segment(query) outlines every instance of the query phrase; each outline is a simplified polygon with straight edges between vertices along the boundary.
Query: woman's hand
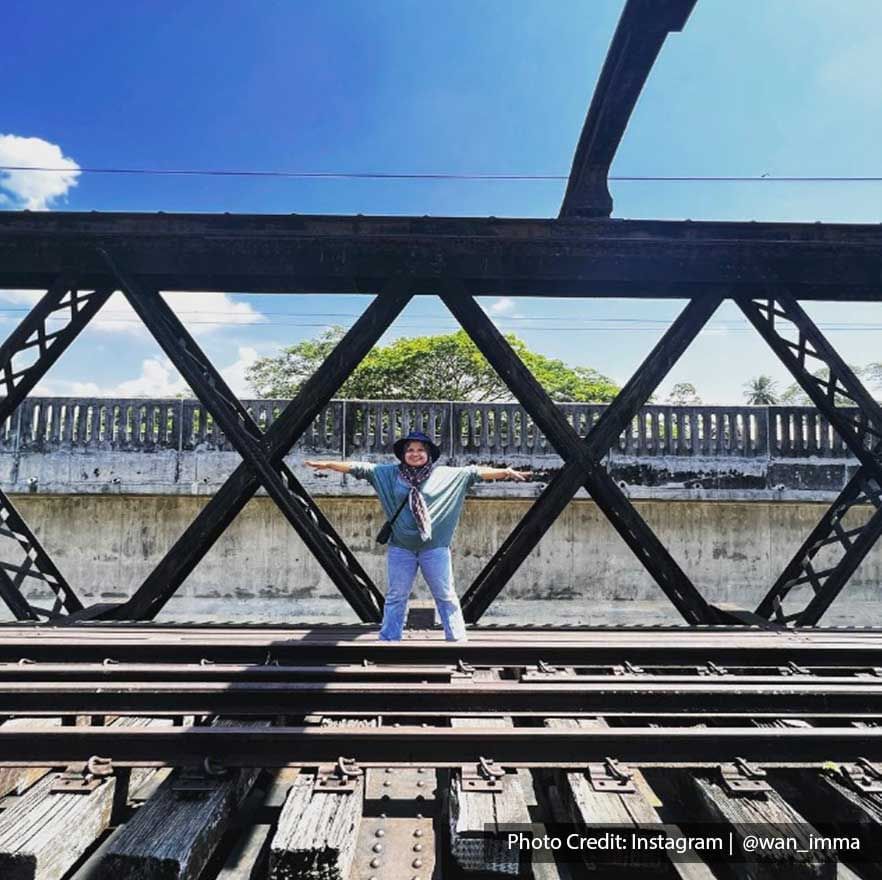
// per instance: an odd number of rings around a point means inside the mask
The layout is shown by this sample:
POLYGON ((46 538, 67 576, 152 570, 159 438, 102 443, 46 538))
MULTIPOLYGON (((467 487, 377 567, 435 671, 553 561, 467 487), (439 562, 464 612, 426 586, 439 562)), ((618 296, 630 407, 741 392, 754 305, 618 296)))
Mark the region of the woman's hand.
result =
POLYGON ((532 476, 532 472, 518 471, 510 467, 506 469, 506 479, 511 479, 517 481, 526 481, 532 476))

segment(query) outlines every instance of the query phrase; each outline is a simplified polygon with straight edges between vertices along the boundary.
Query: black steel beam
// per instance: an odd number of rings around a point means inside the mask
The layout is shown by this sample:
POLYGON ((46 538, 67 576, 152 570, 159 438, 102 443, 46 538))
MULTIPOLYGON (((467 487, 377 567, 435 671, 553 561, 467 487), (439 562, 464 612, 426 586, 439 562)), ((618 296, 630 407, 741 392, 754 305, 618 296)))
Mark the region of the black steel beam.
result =
POLYGON ((478 305, 455 288, 441 298, 566 463, 463 596, 463 611, 468 621, 475 622, 497 596, 582 484, 631 550, 688 623, 716 623, 717 616, 603 467, 600 461, 667 372, 699 332, 719 304, 719 299, 693 300, 681 314, 583 441, 478 305))
POLYGON ((345 683, 325 682, 108 682, 99 687, 93 682, 0 682, 0 714, 13 715, 50 714, 208 714, 268 716, 336 711, 369 711, 379 714, 414 711, 430 706, 435 710, 450 712, 526 710, 549 713, 575 711, 589 712, 622 711, 639 706, 641 712, 664 711, 696 712, 735 711, 776 711, 803 712, 823 710, 879 713, 882 709, 882 679, 858 679, 846 684, 832 684, 822 679, 813 682, 797 681, 784 677, 774 683, 722 682, 713 677, 693 677, 691 681, 666 683, 649 676, 628 681, 612 676, 609 681, 594 683, 432 683, 425 684, 374 682, 345 683))
POLYGON ((522 728, 349 728, 318 727, 264 728, 242 727, 146 728, 113 728, 89 727, 0 729, 0 765, 65 765, 86 761, 95 754, 110 757, 116 765, 202 765, 207 756, 226 766, 308 766, 336 761, 343 754, 365 764, 391 765, 456 766, 486 757, 506 766, 543 766, 582 765, 611 756, 630 763, 725 762, 739 756, 751 761, 789 764, 854 761, 863 756, 874 761, 882 760, 882 728, 829 727, 825 728, 654 728, 632 727, 561 730, 532 727, 522 728))
POLYGON ((119 214, 45 212, 0 212, 0 288, 47 288, 61 272, 74 268, 83 287, 108 282, 107 268, 95 248, 110 248, 127 269, 148 287, 166 290, 336 293, 375 292, 392 276, 410 277, 413 293, 436 294, 442 279, 451 275, 463 278, 471 294, 504 294, 510 296, 617 296, 682 298, 726 294, 735 286, 753 289, 762 284, 788 285, 800 299, 875 300, 882 298, 882 229, 878 224, 798 224, 620 220, 578 221, 471 218, 368 217, 231 215, 119 214))
POLYGON ((561 217, 608 217, 612 210, 612 200, 607 187, 608 172, 639 96, 668 34, 682 30, 697 0, 628 0, 621 15, 598 80, 576 150, 566 191, 560 213, 561 217))
POLYGON ((10 334, 0 348, 0 422, 5 421, 97 313, 111 295, 113 288, 105 285, 93 291, 80 291, 70 277, 63 275, 53 281, 47 292, 10 334), (62 327, 48 327, 50 321, 67 321, 62 327))
MULTIPOLYGON (((344 336, 333 351, 304 384, 300 392, 288 405, 263 435, 262 444, 269 462, 279 462, 402 310, 412 296, 407 279, 394 279, 385 285, 383 290, 344 336)), ((259 488, 260 480, 247 462, 242 462, 209 501, 196 518, 116 616, 125 619, 150 619, 158 613, 259 488)), ((318 526, 330 534, 330 524, 318 511, 318 526)))
POLYGON ((266 454, 260 428, 159 293, 145 290, 132 278, 128 276, 105 254, 130 304, 237 451, 329 577, 362 621, 379 621, 382 613, 382 596, 336 531, 325 535, 314 516, 317 506, 285 464, 271 462, 266 454))
POLYGON ((137 682, 154 681, 204 682, 219 681, 334 681, 338 682, 385 681, 396 682, 419 681, 449 682, 456 669, 454 665, 343 665, 325 664, 303 665, 274 665, 203 663, 182 664, 178 663, 31 663, 21 664, 0 662, 0 682, 56 681, 137 682))
POLYGON ((797 552, 757 608, 757 614, 788 624, 803 626, 816 624, 845 586, 854 572, 882 534, 882 409, 792 295, 780 290, 763 298, 737 298, 739 307, 846 444, 862 465, 797 552), (792 589, 806 585, 811 587, 813 595, 800 611, 785 611, 783 602, 792 589), (844 525, 845 516, 864 503, 875 507, 873 514, 860 525, 844 525), (840 551, 839 557, 820 571, 814 567, 817 555, 826 548, 840 551), (838 404, 842 397, 857 406, 858 415, 854 416, 838 404), (827 379, 815 375, 819 366, 827 369, 827 379))
POLYGON ((387 664, 437 663, 456 665, 459 660, 475 664, 520 666, 544 662, 560 665, 685 663, 705 665, 708 660, 723 666, 770 665, 813 665, 882 667, 882 641, 877 630, 853 633, 840 630, 794 633, 786 631, 747 631, 742 627, 655 629, 633 631, 617 628, 593 630, 585 633, 540 631, 538 639, 521 632, 478 630, 467 643, 421 640, 381 643, 373 631, 359 637, 351 630, 310 630, 296 631, 207 627, 170 629, 88 625, 78 632, 46 626, 0 625, 0 662, 101 662, 106 659, 122 662, 189 663, 205 661, 257 664, 275 662, 286 665, 325 663, 359 664, 365 661, 387 664))
MULTIPOLYGON (((65 272, 54 280, 48 290, 0 346, 0 425, 12 416, 18 406, 78 336, 105 303, 112 293, 112 287, 105 284, 93 291, 79 289, 76 282, 65 272)), ((17 542, 25 555, 20 563, 6 566, 16 574, 12 579, 5 570, 0 575, 0 597, 18 620, 38 619, 39 615, 19 591, 25 577, 42 580, 56 595, 55 612, 63 610, 69 614, 81 611, 83 606, 36 536, 5 493, 0 492, 0 534, 17 542)))
POLYGON ((858 468, 854 475, 793 556, 757 608, 757 615, 795 626, 813 626, 817 624, 862 560, 882 534, 882 517, 878 484, 868 476, 864 468, 858 468), (788 613, 784 606, 788 594, 795 588, 805 584, 818 588, 807 604, 788 613), (840 550, 841 554, 831 570, 824 573, 815 570, 814 561, 819 552, 831 546, 840 550), (875 506, 876 510, 868 520, 859 526, 846 528, 843 524, 850 511, 865 505, 875 506))

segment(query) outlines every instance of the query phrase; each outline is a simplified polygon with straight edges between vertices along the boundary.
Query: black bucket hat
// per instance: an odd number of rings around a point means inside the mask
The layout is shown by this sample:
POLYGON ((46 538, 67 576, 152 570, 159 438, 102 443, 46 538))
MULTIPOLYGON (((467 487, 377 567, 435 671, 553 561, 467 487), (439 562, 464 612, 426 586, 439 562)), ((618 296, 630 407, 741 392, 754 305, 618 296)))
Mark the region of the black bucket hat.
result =
POLYGON ((411 431, 408 435, 396 441, 393 446, 393 450, 396 457, 403 462, 405 446, 408 442, 415 441, 421 442, 427 446, 432 463, 438 460, 441 453, 440 447, 435 444, 426 434, 418 431, 411 431))

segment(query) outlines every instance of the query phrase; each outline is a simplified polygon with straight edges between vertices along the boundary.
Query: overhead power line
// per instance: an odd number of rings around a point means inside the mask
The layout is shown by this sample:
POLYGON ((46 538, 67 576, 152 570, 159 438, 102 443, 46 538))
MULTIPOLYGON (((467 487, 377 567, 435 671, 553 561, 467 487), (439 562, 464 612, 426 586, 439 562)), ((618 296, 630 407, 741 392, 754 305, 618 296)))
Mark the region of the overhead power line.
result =
MULTIPOLYGON (((527 321, 539 321, 556 320, 567 321, 569 326, 549 326, 524 324, 511 328, 523 332, 579 333, 584 332, 658 332, 671 324, 670 320, 612 318, 602 319, 586 319, 581 323, 565 318, 544 317, 521 319, 527 321)), ((185 320, 185 326, 210 326, 263 328, 276 327, 330 328, 335 325, 331 321, 287 320, 260 320, 262 313, 254 320, 229 318, 209 320, 185 320)), ((454 318, 432 317, 426 319, 398 322, 388 329, 425 330, 461 329, 454 318)), ((819 327, 830 332, 882 332, 882 323, 818 323, 819 327)), ((706 325, 705 330, 710 331, 743 332, 755 332, 750 325, 719 322, 706 325)), ((129 317, 115 317, 113 313, 101 313, 95 320, 100 323, 127 325, 144 324, 140 319, 129 317)), ((19 312, 24 311, 19 309, 0 309, 0 313, 19 312)), ((348 317, 355 321, 358 315, 336 317, 348 317)), ((275 313, 282 316, 295 313, 275 313)))
MULTIPOLYGON (((18 172, 84 174, 229 177, 258 178, 385 180, 522 181, 568 181, 568 174, 541 174, 444 172, 319 171, 297 170, 264 170, 183 168, 177 169, 93 167, 79 168, 61 167, 0 165, 0 172, 18 172)), ((819 176, 762 174, 758 175, 609 175, 608 180, 623 182, 789 182, 809 183, 832 182, 882 182, 882 176, 855 176, 833 175, 819 176)))

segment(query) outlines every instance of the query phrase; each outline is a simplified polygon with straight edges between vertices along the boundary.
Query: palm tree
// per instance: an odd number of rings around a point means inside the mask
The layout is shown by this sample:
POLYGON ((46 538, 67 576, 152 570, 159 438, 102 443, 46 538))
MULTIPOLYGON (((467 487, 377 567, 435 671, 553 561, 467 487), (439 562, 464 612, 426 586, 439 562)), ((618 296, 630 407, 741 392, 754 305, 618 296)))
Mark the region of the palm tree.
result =
POLYGON ((748 404, 753 405, 763 405, 768 406, 777 404, 778 400, 778 395, 776 390, 777 382, 767 375, 760 375, 744 383, 745 394, 745 398, 748 404))

